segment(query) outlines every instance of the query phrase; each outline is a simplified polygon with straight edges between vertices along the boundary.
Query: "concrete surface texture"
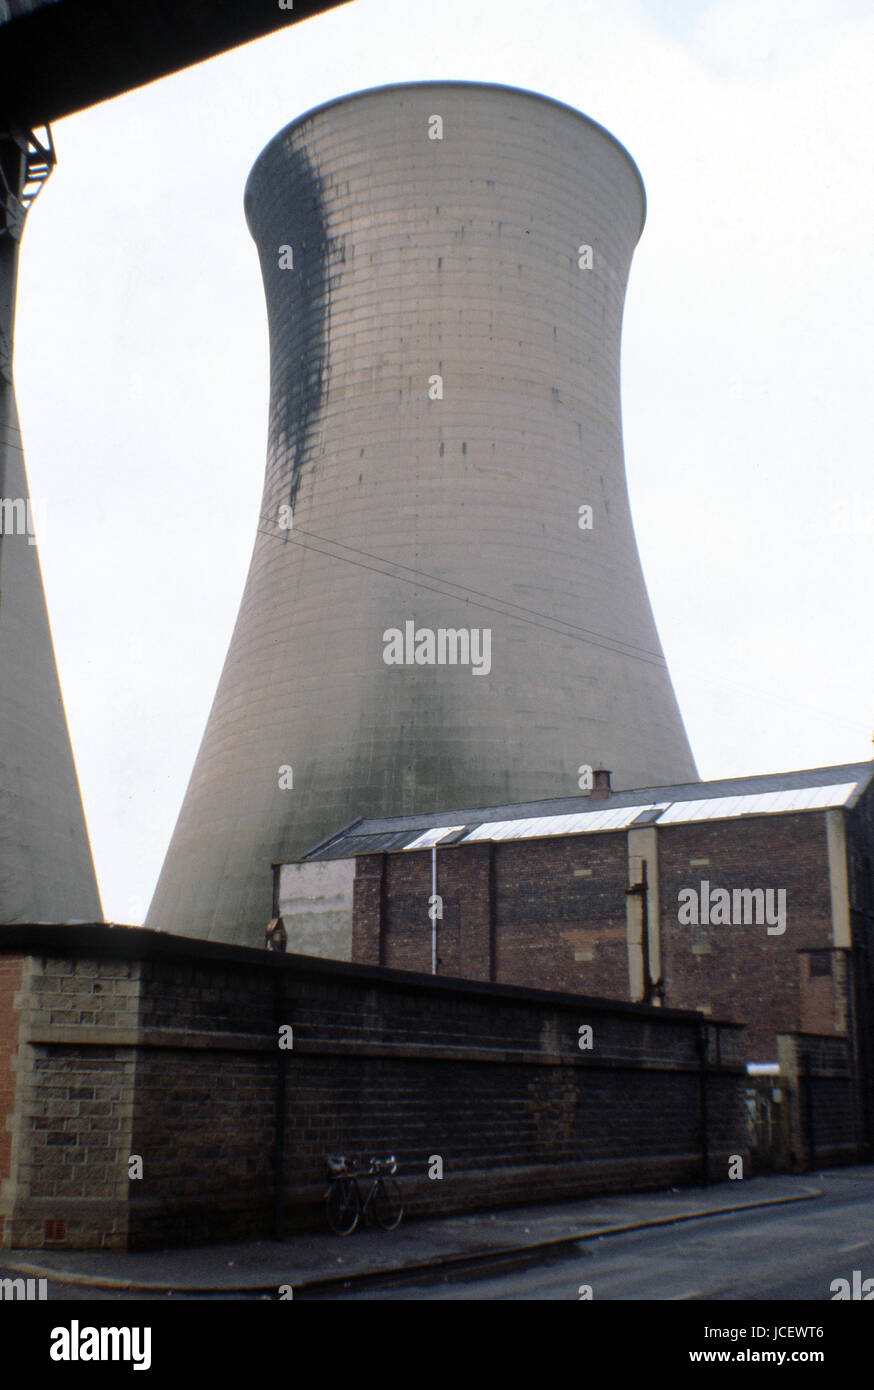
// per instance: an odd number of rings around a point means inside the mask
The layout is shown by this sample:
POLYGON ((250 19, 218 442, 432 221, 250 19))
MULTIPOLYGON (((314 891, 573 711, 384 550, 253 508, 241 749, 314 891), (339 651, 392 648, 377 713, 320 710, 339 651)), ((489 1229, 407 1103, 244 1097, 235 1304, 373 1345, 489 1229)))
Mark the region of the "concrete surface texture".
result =
POLYGON ((642 181, 628 154, 606 131, 567 106, 513 88, 449 82, 386 87, 327 104, 289 124, 261 153, 246 185, 245 212, 261 258, 270 332, 271 390, 266 477, 249 577, 215 700, 147 921, 150 927, 256 945, 271 914, 271 862, 289 861, 355 817, 575 794, 582 766, 606 766, 617 789, 695 779, 697 774, 658 639, 637 553, 624 471, 619 392, 620 329, 628 270, 646 211, 642 181))
POLYGON ((278 874, 278 910, 288 933, 288 950, 301 954, 348 960, 352 958, 352 930, 356 862, 354 858, 321 863, 281 865, 278 874))
MULTIPOLYGON (((101 907, 55 659, 36 542, 38 508, 31 504, 12 375, 12 347, 21 224, 0 212, 0 922, 11 924, 35 921, 102 920, 101 907)), ((20 151, 16 143, 4 137, 0 154, 7 177, 15 184, 20 151)))

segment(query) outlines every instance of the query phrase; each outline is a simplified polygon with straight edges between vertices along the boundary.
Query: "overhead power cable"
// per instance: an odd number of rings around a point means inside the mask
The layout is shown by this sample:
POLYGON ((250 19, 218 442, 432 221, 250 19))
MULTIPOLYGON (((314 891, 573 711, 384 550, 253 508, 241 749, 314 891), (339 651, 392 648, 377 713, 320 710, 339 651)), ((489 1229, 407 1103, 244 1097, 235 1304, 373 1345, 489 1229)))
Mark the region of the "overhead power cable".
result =
MULTIPOLYGON (((293 544, 384 575, 405 583, 440 594, 571 639, 586 642, 621 655, 631 656, 662 668, 666 666, 663 656, 619 639, 584 628, 559 618, 530 609, 499 596, 492 595, 389 559, 295 527, 278 533, 258 527, 260 534, 293 544), (300 535, 378 563, 371 565, 299 540, 300 535), (404 570, 415 578, 393 572, 383 566, 404 570), (447 585, 462 592, 452 594, 440 585, 447 585), (494 602, 505 606, 500 609, 490 607, 494 602), (435 584, 422 583, 421 580, 434 580, 435 584), (548 624, 562 624, 558 628, 548 624)), ((279 525, 263 515, 260 519, 271 525, 279 525)))

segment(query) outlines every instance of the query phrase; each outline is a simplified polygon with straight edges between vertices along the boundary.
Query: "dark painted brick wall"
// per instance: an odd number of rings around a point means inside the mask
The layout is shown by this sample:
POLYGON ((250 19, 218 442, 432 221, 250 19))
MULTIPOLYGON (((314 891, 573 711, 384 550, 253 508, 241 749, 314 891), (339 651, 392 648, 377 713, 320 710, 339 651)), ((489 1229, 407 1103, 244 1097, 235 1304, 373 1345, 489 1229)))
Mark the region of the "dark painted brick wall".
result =
MULTIPOLYGON (((288 1229, 323 1225, 324 1155, 338 1151, 362 1158, 394 1151, 409 1214, 443 1213, 505 1203, 697 1181, 701 1170, 699 1020, 687 1015, 479 983, 450 981, 170 938, 143 929, 31 927, 25 948, 32 976, 23 1012, 22 1066, 27 1075, 26 1095, 13 1111, 21 1152, 15 1194, 4 1197, 7 1245, 44 1245, 47 1219, 67 1222, 67 1246, 142 1247, 271 1234, 277 1087, 284 1070, 286 1091, 284 1206, 288 1229), (278 1049, 278 1029, 293 1027, 293 1050, 278 1049), (143 1178, 128 1180, 130 1155, 142 1158, 143 1178), (443 1159, 443 1180, 427 1177, 432 1155, 443 1159), (593 1028, 593 1048, 579 1049, 579 1028, 593 1028)), ((710 1025, 709 1091, 711 1174, 725 1177, 729 1153, 745 1152, 742 1029, 710 1025)), ((1 928, 0 962, 23 945, 14 928, 1 928)))
MULTIPOLYGON (((15 1075, 12 1069, 12 1060, 17 1050, 20 1015, 14 1007, 14 998, 21 985, 23 963, 21 956, 11 955, 0 956, 0 1183, 9 1178, 13 1135, 10 1126, 13 1121, 15 1093, 15 1075)), ((0 1240, 2 1240, 2 1215, 0 1215, 0 1240)))

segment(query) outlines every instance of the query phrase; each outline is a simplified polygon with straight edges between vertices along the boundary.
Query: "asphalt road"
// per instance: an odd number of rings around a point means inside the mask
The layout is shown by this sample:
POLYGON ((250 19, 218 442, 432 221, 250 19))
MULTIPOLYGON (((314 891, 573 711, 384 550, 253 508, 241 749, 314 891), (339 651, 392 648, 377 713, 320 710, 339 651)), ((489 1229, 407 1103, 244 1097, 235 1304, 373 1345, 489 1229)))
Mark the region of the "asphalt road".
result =
MULTIPOLYGON (((579 1241, 573 1252, 531 1252, 469 1276, 458 1274, 406 1281, 401 1278, 322 1296, 319 1301, 404 1300, 425 1301, 580 1300, 580 1285, 590 1286, 592 1300, 791 1300, 832 1301, 831 1281, 839 1277, 852 1282, 854 1269, 863 1279, 874 1278, 874 1170, 849 1172, 838 1169, 810 1175, 825 1195, 811 1200, 579 1241)), ((272 1295, 255 1293, 147 1295, 50 1281, 47 1292, 49 1301, 249 1301, 269 1299, 272 1295)), ((0 1267, 0 1277, 19 1277, 14 1269, 0 1267)), ((302 1288, 295 1299, 308 1297, 302 1288)))
POLYGON ((839 1277, 852 1281, 854 1270, 861 1270, 861 1279, 874 1278, 874 1176, 844 1176, 836 1170, 816 1176, 826 1195, 813 1201, 760 1209, 578 1242, 577 1253, 550 1256, 527 1268, 501 1271, 492 1275, 381 1288, 371 1287, 332 1296, 346 1300, 580 1300, 580 1285, 590 1285, 593 1300, 832 1300, 831 1281, 839 1277))

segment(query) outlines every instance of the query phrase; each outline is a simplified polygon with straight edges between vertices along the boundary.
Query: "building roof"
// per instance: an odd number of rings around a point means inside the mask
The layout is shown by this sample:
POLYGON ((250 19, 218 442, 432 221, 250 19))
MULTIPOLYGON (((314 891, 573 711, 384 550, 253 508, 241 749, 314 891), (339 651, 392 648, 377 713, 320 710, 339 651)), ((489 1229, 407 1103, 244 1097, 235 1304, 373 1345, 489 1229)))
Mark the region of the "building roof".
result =
POLYGON ((616 791, 595 800, 586 795, 521 803, 357 820, 309 850, 298 862, 353 858, 359 855, 488 841, 538 838, 626 829, 633 825, 668 824, 821 810, 833 807, 852 809, 874 776, 874 762, 867 761, 837 766, 667 786, 616 791))

